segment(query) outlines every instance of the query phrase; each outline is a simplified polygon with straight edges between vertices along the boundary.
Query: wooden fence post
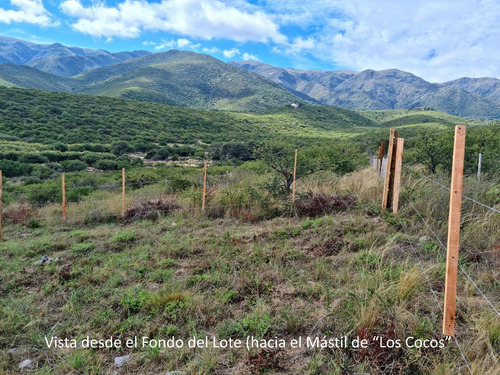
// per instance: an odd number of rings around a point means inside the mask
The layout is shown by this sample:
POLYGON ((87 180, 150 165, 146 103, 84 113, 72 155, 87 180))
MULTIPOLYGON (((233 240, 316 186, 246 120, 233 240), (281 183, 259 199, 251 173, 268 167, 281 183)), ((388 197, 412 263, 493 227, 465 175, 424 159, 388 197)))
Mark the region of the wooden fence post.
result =
POLYGON ((126 175, 125 168, 122 168, 122 201, 121 216, 124 217, 125 215, 125 183, 126 175))
POLYGON ((207 167, 207 162, 205 159, 204 164, 204 171, 203 188, 202 205, 202 209, 204 212, 205 208, 206 192, 206 185, 207 167))
POLYGON ((62 173, 62 218, 64 222, 66 219, 66 203, 65 184, 65 173, 62 173))
POLYGON ((382 209, 385 209, 390 206, 390 204, 392 201, 392 190, 394 178, 393 179, 395 160, 395 147, 397 134, 395 128, 391 128, 390 131, 389 146, 388 144, 387 159, 386 168, 384 182, 384 186, 382 202, 382 209))
POLYGON ((379 146, 378 149, 377 157, 375 161, 375 166, 378 174, 379 169, 380 153, 381 146, 379 146))
POLYGON ((299 150, 295 149, 294 170, 293 175, 293 180, 292 197, 292 202, 295 202, 296 183, 296 175, 297 161, 297 157, 298 151, 299 150))
POLYGON ((2 230, 2 192, 3 188, 2 175, 2 170, 0 170, 0 239, 1 241, 3 237, 2 230))
POLYGON ((450 194, 450 202, 448 228, 447 251, 446 272, 444 306, 443 327, 443 334, 449 336, 453 336, 454 332, 456 301, 457 275, 461 214, 461 209, 465 147, 466 126, 458 124, 455 128, 455 132, 453 158, 451 183, 450 194))
POLYGON ((399 206, 399 199, 401 183, 401 174, 403 153, 404 143, 404 138, 399 138, 398 136, 397 140, 395 160, 394 177, 393 189, 392 200, 391 205, 392 203, 393 213, 397 214, 399 206))
POLYGON ((381 143, 379 151, 379 167, 378 172, 379 176, 381 176, 383 167, 383 161, 385 149, 385 141, 381 141, 381 143))

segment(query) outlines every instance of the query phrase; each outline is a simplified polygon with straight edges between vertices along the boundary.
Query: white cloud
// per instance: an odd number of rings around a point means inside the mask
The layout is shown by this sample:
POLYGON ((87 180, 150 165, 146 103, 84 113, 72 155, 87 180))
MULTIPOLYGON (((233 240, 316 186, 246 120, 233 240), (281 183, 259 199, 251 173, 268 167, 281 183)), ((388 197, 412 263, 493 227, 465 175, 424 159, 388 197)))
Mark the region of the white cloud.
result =
POLYGON ((305 38, 301 37, 296 37, 293 41, 293 42, 288 44, 287 47, 287 53, 293 53, 291 54, 298 53, 309 52, 313 51, 317 48, 316 43, 316 42, 313 37, 309 37, 305 38))
POLYGON ((243 52, 242 59, 245 61, 250 60, 255 61, 259 61, 259 59, 257 55, 252 54, 245 52, 244 54, 243 52))
POLYGON ((183 38, 181 38, 177 40, 177 46, 181 48, 191 45, 191 41, 188 41, 190 40, 183 38))
POLYGON ((206 46, 204 49, 203 47, 203 52, 208 53, 209 53, 213 54, 218 53, 220 52, 219 48, 215 47, 207 48, 206 46))
POLYGON ((149 42, 150 45, 155 45, 154 49, 158 50, 161 50, 167 48, 184 48, 195 49, 199 48, 202 44, 194 44, 189 40, 185 38, 180 38, 176 40, 163 40, 160 44, 152 42, 149 42))
POLYGON ((298 0, 266 0, 266 5, 276 22, 294 24, 303 28, 303 37, 297 38, 280 49, 293 58, 303 58, 307 53, 322 61, 338 66, 355 70, 397 68, 411 72, 431 81, 443 81, 465 76, 500 76, 500 2, 496 0, 444 0, 440 1, 428 0, 415 1, 411 0, 401 0, 397 2, 386 0, 371 2, 363 0, 311 0, 306 3, 298 0))
POLYGON ((235 56, 240 54, 240 50, 236 48, 233 48, 229 50, 224 50, 223 53, 224 57, 229 58, 233 58, 235 56))
POLYGON ((41 26, 57 26, 59 23, 53 19, 52 15, 46 10, 41 0, 10 0, 11 9, 0 8, 0 23, 7 23, 7 24, 24 22, 41 26))
POLYGON ((159 2, 150 2, 142 0, 125 0, 114 6, 108 6, 103 2, 96 2, 88 6, 83 6, 80 0, 66 0, 61 3, 62 12, 76 19, 72 26, 77 31, 97 37, 112 37, 133 38, 138 36, 145 31, 164 31, 206 40, 217 39, 228 39, 240 42, 252 41, 263 42, 286 42, 286 37, 279 32, 277 24, 264 12, 243 10, 218 0, 163 0, 159 2))

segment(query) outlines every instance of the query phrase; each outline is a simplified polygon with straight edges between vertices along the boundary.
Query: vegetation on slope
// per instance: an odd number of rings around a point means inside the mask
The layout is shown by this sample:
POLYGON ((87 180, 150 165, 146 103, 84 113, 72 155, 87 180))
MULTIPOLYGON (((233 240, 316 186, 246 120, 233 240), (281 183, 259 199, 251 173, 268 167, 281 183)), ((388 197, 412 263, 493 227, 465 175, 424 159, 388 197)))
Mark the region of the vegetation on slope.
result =
POLYGON ((140 103, 133 101, 91 96, 73 95, 17 89, 0 89, 0 132, 30 142, 52 143, 58 141, 68 143, 80 143, 89 142, 110 143, 117 140, 131 141, 138 139, 163 143, 195 143, 199 139, 206 143, 235 140, 241 141, 280 137, 306 138, 323 137, 334 138, 336 131, 352 133, 364 131, 363 127, 375 126, 376 123, 354 112, 337 108, 303 106, 297 109, 291 109, 285 106, 281 110, 260 114, 244 114, 197 110, 151 103, 140 103))
MULTIPOLYGON (((441 306, 444 277, 444 254, 419 220, 404 203, 401 218, 410 235, 406 237, 397 217, 379 212, 380 181, 372 169, 341 177, 323 175, 329 182, 317 182, 317 177, 298 185, 299 201, 307 199, 306 192, 356 194, 359 203, 341 212, 312 218, 285 215, 286 205, 266 194, 267 172, 252 173, 250 168, 239 168, 210 190, 206 214, 189 208, 200 205, 199 196, 189 189, 172 194, 171 188, 158 183, 129 192, 127 205, 130 209, 138 199, 159 197, 186 208, 185 212, 172 211, 149 220, 115 221, 120 208, 120 193, 99 192, 81 203, 68 206, 68 223, 61 223, 58 206, 48 206, 35 213, 28 226, 8 224, 4 233, 9 240, 2 244, 0 320, 0 370, 14 374, 20 361, 31 358, 38 373, 102 373, 114 370, 113 357, 133 355, 120 371, 131 373, 160 373, 177 370, 187 374, 212 373, 254 374, 273 373, 302 374, 306 373, 391 374, 459 373, 465 367, 453 340, 440 349, 383 348, 374 344, 368 350, 344 349, 212 349, 169 349, 145 348, 128 350, 48 349, 43 337, 55 335, 61 338, 130 338, 136 335, 152 339, 214 336, 218 339, 253 337, 290 340, 299 337, 381 336, 384 340, 441 338, 441 306), (59 260, 45 264, 33 264, 44 256, 59 260), (440 299, 437 303, 425 280, 426 276, 440 299), (96 214, 107 211, 112 215, 96 214)), ((475 373, 498 375, 499 335, 500 325, 486 304, 463 279, 459 279, 457 337, 475 373)), ((491 300, 498 300, 498 259, 488 252, 498 242, 498 221, 479 218, 467 220, 461 262, 491 300)), ((405 192, 443 236, 445 193, 437 195, 432 186, 408 181, 403 185, 415 187, 405 192)), ((485 183, 481 191, 493 186, 485 183)))
POLYGON ((7 83, 18 87, 51 91, 120 97, 143 101, 197 108, 227 110, 242 112, 258 111, 284 106, 298 101, 302 102, 298 97, 283 89, 276 84, 256 74, 245 71, 206 55, 189 52, 172 50, 167 52, 147 55, 120 63, 92 70, 72 78, 65 78, 42 72, 30 67, 5 64, 0 66, 0 78, 7 83))

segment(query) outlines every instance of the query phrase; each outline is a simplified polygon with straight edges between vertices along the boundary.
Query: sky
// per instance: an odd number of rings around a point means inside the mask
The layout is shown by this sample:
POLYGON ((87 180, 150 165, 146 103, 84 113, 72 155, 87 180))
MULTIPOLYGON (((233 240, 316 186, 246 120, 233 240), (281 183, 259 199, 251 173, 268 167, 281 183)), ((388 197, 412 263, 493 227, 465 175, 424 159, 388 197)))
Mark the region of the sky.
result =
POLYGON ((41 44, 58 42, 66 45, 108 50, 113 52, 136 50, 159 52, 175 49, 186 50, 209 54, 223 61, 244 60, 255 60, 285 68, 331 70, 399 69, 410 72, 432 82, 442 82, 462 77, 500 77, 500 0, 244 0, 9 0, 0 0, 0 35, 20 38, 41 44))

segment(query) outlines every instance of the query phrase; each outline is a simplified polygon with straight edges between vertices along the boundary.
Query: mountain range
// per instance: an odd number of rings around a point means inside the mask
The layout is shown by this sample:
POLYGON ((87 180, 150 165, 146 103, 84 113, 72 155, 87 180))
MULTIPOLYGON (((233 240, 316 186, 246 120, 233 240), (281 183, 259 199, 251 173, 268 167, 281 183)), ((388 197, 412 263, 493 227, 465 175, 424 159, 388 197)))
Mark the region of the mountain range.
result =
POLYGON ((42 71, 64 77, 69 77, 97 68, 110 65, 149 54, 147 51, 139 51, 112 53, 104 50, 98 50, 76 47, 68 47, 58 43, 47 45, 38 44, 25 41, 14 38, 4 37, 0 37, 0 64, 7 63, 11 63, 17 65, 26 65, 42 71))
POLYGON ((376 71, 369 69, 358 73, 351 71, 329 71, 285 69, 253 61, 232 62, 232 64, 266 77, 292 92, 298 91, 321 104, 337 106, 350 109, 374 110, 420 108, 426 107, 465 117, 494 118, 500 118, 500 80, 493 78, 464 78, 440 84, 428 82, 410 73, 395 69, 376 71))
POLYGON ((46 46, 33 44, 10 38, 1 38, 0 55, 5 63, 0 65, 0 85, 4 86, 60 92, 128 98, 134 100, 207 109, 229 110, 247 112, 265 110, 283 106, 299 100, 297 96, 292 94, 266 78, 225 63, 208 55, 191 52, 172 50, 166 52, 151 54, 142 51, 114 53, 97 50, 82 49, 77 47, 65 47, 59 44, 46 46), (111 64, 109 59, 123 59, 119 62, 111 64), (96 67, 88 70, 90 60, 96 67), (75 74, 68 77, 70 71, 75 74))
POLYGON ((26 88, 50 91, 119 97, 175 105, 200 108, 239 111, 257 111, 280 107, 296 102, 300 104, 305 102, 361 110, 430 108, 460 116, 487 119, 500 119, 500 80, 493 78, 463 78, 443 83, 431 83, 410 73, 395 69, 378 71, 366 70, 359 72, 284 69, 259 62, 249 61, 225 63, 210 56, 193 52, 172 50, 160 53, 141 51, 111 53, 107 51, 64 46, 60 44, 42 45, 0 36, 0 86, 26 88))

